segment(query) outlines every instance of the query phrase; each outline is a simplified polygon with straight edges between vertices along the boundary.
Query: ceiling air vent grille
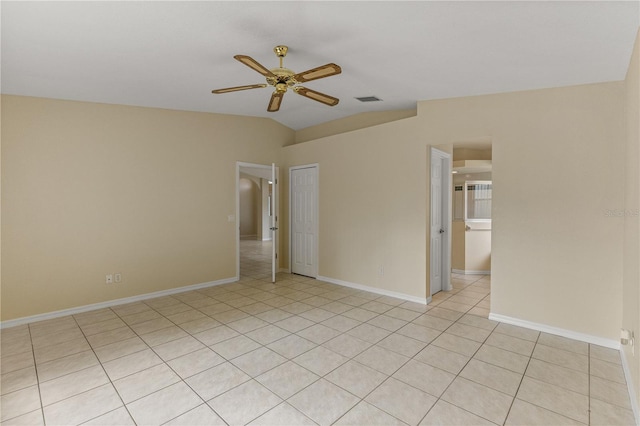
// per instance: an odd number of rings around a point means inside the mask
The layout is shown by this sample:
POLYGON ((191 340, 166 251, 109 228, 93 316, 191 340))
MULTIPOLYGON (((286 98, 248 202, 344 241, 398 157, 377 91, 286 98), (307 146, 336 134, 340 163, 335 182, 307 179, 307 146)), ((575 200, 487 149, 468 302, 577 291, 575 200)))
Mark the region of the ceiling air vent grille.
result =
POLYGON ((355 99, 359 100, 361 102, 376 102, 381 101, 383 100, 375 96, 366 96, 364 97, 356 97, 355 99))

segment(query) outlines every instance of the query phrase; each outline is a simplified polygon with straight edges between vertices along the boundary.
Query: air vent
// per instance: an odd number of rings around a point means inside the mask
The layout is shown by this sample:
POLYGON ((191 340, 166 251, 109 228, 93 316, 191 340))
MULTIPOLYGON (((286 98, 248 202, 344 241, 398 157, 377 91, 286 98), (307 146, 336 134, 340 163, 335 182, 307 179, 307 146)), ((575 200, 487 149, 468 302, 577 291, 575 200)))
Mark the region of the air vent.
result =
POLYGON ((375 96, 367 96, 365 97, 356 97, 355 99, 359 100, 361 102, 376 102, 381 101, 383 100, 375 96))

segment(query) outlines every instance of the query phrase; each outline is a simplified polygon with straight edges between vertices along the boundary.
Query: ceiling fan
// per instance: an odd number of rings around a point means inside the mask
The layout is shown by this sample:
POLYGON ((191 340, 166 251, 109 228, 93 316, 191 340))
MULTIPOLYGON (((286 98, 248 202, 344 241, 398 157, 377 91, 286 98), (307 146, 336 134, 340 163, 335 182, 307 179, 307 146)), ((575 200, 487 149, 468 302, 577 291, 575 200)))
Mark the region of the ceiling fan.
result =
POLYGON ((341 73, 341 67, 334 63, 331 63, 296 74, 292 70, 283 67, 283 59, 286 55, 288 50, 287 46, 279 45, 273 49, 277 57, 280 57, 280 67, 269 70, 254 59, 245 55, 236 55, 234 58, 254 70, 266 77, 267 84, 257 84, 233 87, 214 90, 211 93, 220 94, 258 88, 264 88, 269 85, 275 88, 268 105, 267 111, 272 112, 278 111, 282 102, 282 98, 289 87, 298 94, 327 105, 334 106, 339 103, 339 99, 307 88, 297 84, 331 76, 336 75, 341 73))

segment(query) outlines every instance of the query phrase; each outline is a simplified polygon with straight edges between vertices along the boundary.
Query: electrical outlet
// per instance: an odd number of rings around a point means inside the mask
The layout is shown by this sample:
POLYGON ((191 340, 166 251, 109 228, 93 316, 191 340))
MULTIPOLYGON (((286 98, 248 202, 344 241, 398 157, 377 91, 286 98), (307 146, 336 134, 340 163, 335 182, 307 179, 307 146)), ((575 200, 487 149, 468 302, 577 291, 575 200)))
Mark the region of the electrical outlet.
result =
POLYGON ((107 274, 105 280, 106 284, 112 284, 113 282, 113 275, 111 274, 107 274))
POLYGON ((115 273, 114 276, 114 282, 117 283, 121 283, 122 281, 122 274, 120 273, 115 273))

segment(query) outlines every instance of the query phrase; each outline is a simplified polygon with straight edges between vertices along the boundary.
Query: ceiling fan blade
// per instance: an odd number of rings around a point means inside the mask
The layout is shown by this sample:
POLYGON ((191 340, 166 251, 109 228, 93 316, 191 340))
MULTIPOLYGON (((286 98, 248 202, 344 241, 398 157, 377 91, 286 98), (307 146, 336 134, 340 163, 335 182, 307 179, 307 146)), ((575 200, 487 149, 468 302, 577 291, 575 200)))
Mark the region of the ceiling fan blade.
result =
POLYGON ((269 112, 275 112, 279 110, 284 94, 284 92, 274 91, 269 102, 269 104, 267 110, 269 112))
POLYGON ((330 106, 334 106, 339 103, 339 99, 304 87, 300 86, 297 86, 293 88, 295 92, 301 95, 311 99, 325 104, 330 106))
POLYGON ((306 82, 339 74, 341 73, 341 67, 334 63, 330 63, 325 65, 302 72, 295 75, 293 77, 296 81, 301 83, 306 82))
POLYGON ((266 77, 275 77, 275 75, 268 69, 249 56, 243 55, 235 55, 234 58, 249 67, 266 77))
POLYGON ((232 92, 245 90, 258 88, 262 88, 267 87, 267 84, 256 84, 252 85, 249 85, 233 87, 226 88, 213 90, 212 91, 213 94, 220 94, 232 92))

